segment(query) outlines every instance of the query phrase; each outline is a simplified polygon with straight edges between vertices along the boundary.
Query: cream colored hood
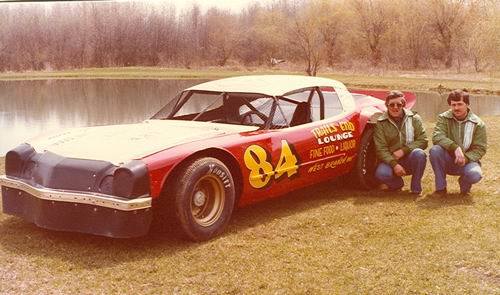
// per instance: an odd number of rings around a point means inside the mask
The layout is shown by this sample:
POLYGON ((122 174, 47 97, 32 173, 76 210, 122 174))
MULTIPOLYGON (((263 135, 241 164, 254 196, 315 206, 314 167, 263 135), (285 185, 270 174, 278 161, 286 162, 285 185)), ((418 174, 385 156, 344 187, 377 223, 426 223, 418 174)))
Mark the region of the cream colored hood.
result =
POLYGON ((220 135, 256 130, 258 127, 186 121, 162 120, 149 120, 142 123, 76 128, 57 132, 48 136, 37 138, 28 143, 38 152, 49 151, 65 157, 73 158, 101 160, 108 161, 116 165, 128 162, 133 159, 137 159, 180 144, 220 135))

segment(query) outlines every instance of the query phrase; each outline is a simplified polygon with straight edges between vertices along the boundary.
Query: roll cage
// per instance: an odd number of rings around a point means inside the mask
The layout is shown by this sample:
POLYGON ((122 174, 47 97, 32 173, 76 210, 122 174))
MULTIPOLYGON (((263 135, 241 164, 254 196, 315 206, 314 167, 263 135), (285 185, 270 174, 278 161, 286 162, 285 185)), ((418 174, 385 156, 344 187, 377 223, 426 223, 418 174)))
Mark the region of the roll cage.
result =
POLYGON ((280 96, 273 96, 257 93, 223 92, 196 90, 187 90, 182 92, 156 114, 151 119, 185 120, 257 126, 261 129, 275 129, 286 128, 324 119, 327 115, 325 113, 325 98, 323 91, 335 92, 332 87, 323 88, 319 87, 309 87, 291 91, 280 96), (313 120, 310 109, 315 98, 313 109, 317 110, 313 120))

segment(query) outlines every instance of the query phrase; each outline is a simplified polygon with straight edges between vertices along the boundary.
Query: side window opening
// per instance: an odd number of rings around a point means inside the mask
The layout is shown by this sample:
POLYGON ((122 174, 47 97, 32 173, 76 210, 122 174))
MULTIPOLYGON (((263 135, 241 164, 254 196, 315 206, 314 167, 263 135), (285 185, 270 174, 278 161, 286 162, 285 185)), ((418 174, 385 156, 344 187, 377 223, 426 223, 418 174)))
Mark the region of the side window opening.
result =
POLYGON ((322 92, 325 102, 325 118, 327 118, 335 116, 342 113, 344 109, 340 100, 337 93, 332 91, 327 91, 329 92, 322 92))
POLYGON ((309 112, 310 120, 307 122, 313 122, 318 121, 323 119, 328 116, 324 112, 324 101, 323 103, 324 98, 322 92, 321 94, 318 88, 310 88, 286 96, 290 98, 302 102, 307 102, 310 109, 309 112))

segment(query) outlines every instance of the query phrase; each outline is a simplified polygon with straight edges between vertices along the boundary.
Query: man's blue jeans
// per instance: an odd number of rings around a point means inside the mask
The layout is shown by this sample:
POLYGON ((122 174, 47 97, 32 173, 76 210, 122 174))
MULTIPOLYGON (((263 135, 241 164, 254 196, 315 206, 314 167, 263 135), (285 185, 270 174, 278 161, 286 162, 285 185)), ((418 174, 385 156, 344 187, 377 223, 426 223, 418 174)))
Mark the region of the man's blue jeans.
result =
MULTIPOLYGON (((398 163, 405 169, 407 174, 412 174, 411 184, 410 188, 411 192, 418 193, 422 192, 421 180, 426 166, 427 158, 425 153, 422 149, 416 148, 409 154, 398 160, 398 163)), ((393 171, 393 168, 389 165, 384 163, 380 163, 377 167, 375 174, 376 178, 388 186, 390 190, 394 190, 402 188, 404 184, 402 177, 396 176, 393 171)))
POLYGON ((430 150, 429 157, 435 176, 435 184, 436 190, 443 190, 447 188, 446 174, 460 176, 458 180, 460 187, 460 193, 469 193, 473 184, 479 182, 482 177, 482 172, 480 164, 476 162, 470 162, 463 166, 456 165, 453 158, 444 148, 439 145, 434 145, 430 150))

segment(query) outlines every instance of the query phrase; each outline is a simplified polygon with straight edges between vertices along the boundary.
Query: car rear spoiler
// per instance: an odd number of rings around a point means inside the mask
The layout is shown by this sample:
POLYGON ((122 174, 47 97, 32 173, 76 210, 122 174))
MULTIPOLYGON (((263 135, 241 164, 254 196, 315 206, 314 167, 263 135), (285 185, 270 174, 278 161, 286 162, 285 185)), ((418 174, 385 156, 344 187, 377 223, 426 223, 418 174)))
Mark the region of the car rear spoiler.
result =
MULTIPOLYGON (((385 97, 389 94, 389 91, 385 90, 370 90, 352 89, 348 89, 351 93, 355 93, 367 95, 380 99, 384 101, 385 101, 385 97)), ((406 91, 402 91, 405 97, 406 103, 406 107, 410 109, 415 105, 416 101, 416 94, 412 92, 406 91)))

